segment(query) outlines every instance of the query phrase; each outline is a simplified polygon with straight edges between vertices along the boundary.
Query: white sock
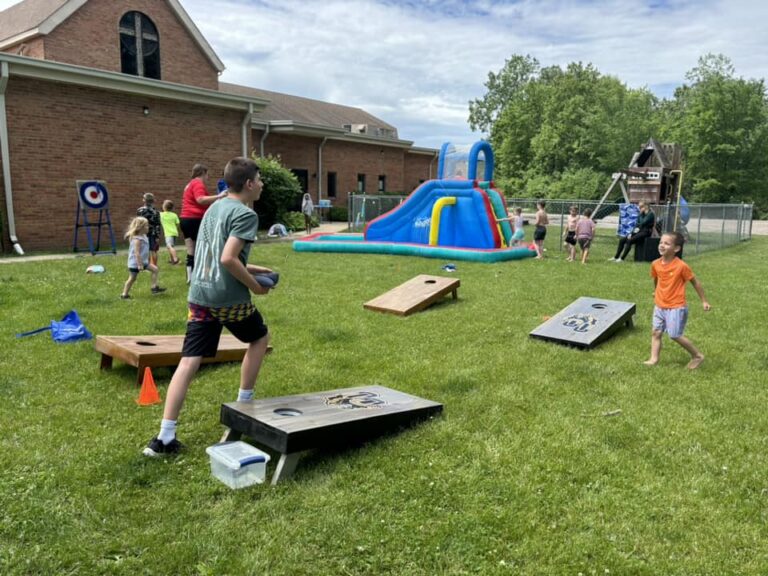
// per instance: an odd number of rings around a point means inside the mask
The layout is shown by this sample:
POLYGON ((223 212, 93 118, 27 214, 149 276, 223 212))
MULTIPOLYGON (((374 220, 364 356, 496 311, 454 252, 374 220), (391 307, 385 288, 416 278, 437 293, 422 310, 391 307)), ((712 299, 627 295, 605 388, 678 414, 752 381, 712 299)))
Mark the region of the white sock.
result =
POLYGON ((177 422, 174 420, 170 420, 162 419, 161 422, 160 433, 158 434, 158 438, 162 443, 167 445, 175 438, 176 434, 176 428, 177 422))
POLYGON ((253 389, 247 390, 243 389, 239 389, 237 401, 242 402, 249 401, 253 399, 254 393, 253 389))

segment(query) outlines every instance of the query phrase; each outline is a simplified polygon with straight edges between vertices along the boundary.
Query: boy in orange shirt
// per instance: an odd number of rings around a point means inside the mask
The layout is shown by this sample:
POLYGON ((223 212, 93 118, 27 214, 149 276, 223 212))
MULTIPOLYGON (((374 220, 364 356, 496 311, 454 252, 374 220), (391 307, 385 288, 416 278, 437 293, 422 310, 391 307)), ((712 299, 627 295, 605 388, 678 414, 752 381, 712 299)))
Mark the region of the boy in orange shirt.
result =
POLYGON ((652 341, 651 346, 651 357, 643 364, 654 365, 658 364, 662 343, 663 332, 667 332, 671 339, 683 347, 692 357, 686 368, 697 369, 704 360, 703 355, 687 337, 683 336, 688 314, 685 291, 686 282, 690 281, 701 300, 705 311, 709 311, 711 307, 705 296, 702 286, 689 266, 677 256, 684 242, 683 236, 678 232, 664 233, 659 242, 659 252, 661 257, 652 263, 650 273, 655 285, 652 341))

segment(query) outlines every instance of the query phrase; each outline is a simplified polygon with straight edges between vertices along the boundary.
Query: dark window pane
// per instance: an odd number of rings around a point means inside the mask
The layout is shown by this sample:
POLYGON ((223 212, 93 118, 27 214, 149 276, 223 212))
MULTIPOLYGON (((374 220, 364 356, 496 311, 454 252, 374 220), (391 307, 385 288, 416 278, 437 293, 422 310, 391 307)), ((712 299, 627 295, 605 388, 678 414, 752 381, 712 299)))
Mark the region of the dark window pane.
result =
POLYGON ((120 41, 121 57, 121 71, 127 74, 138 75, 136 51, 136 41, 135 37, 125 35, 121 35, 120 41))

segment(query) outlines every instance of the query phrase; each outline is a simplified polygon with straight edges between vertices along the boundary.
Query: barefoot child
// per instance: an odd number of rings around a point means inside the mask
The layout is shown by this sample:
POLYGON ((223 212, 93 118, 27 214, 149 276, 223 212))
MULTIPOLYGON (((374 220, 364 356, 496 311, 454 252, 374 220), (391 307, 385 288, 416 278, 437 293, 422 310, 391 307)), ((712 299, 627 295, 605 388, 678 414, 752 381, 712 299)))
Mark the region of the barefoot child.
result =
POLYGON ((581 263, 586 264, 589 254, 591 243, 594 237, 594 233, 596 226, 595 222, 591 218, 592 210, 588 208, 583 213, 583 217, 579 219, 576 228, 575 236, 582 253, 581 258, 581 263))
POLYGON ((575 261, 576 232, 577 225, 579 221, 578 206, 572 205, 569 210, 564 238, 564 244, 569 254, 566 261, 575 261))
POLYGON ((158 267, 150 261, 150 242, 147 236, 150 228, 148 220, 143 217, 135 217, 131 222, 125 236, 130 241, 127 265, 129 272, 129 277, 126 282, 120 298, 125 300, 131 298, 129 293, 139 274, 143 270, 149 270, 151 274, 151 294, 158 294, 167 290, 158 286, 158 267))
POLYGON ((656 365, 659 361, 663 333, 667 332, 671 339, 680 345, 692 356, 687 368, 696 369, 704 361, 704 356, 689 339, 683 336, 688 314, 685 291, 686 282, 690 281, 701 300, 704 311, 709 311, 711 307, 705 296, 702 285, 687 264, 676 256, 683 244, 683 236, 678 232, 662 234, 659 244, 660 257, 651 264, 651 274, 655 284, 655 304, 653 316, 653 328, 650 360, 645 361, 645 365, 656 365))
POLYGON ((540 199, 537 203, 537 211, 535 217, 534 241, 537 254, 536 259, 543 259, 543 254, 544 250, 543 245, 547 232, 547 227, 549 223, 548 216, 546 210, 546 202, 540 199))

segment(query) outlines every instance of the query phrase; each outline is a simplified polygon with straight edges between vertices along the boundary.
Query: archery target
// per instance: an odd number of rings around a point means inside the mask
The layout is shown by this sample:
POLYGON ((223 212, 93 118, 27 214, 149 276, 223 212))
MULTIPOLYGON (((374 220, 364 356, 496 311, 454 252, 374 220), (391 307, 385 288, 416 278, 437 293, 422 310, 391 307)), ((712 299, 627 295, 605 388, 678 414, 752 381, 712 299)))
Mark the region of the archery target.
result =
POLYGON ((106 188, 102 182, 96 181, 87 181, 79 183, 79 196, 82 207, 92 209, 103 209, 108 203, 108 193, 106 188))

